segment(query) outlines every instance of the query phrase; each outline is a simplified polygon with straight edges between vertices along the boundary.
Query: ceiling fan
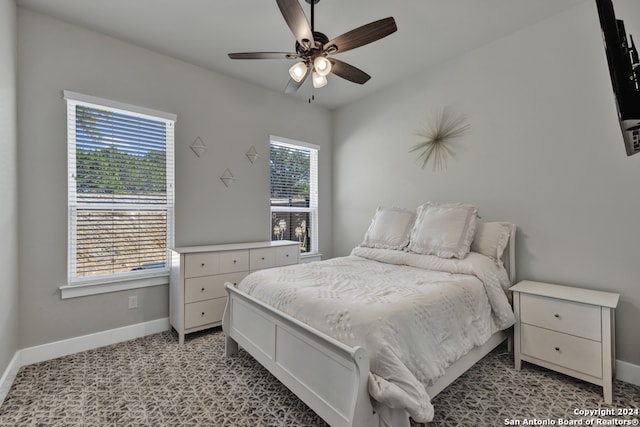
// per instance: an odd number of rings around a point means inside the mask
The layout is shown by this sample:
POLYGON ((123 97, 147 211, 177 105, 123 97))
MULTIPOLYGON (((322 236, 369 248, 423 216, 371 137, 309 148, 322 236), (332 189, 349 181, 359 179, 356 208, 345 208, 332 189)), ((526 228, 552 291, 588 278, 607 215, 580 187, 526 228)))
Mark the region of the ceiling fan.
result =
POLYGON ((289 59, 300 60, 289 69, 290 79, 285 89, 286 93, 295 93, 311 73, 313 88, 320 88, 327 84, 327 75, 331 73, 357 84, 363 84, 370 79, 370 75, 351 65, 332 57, 332 55, 344 52, 370 43, 385 37, 395 32, 397 28, 394 18, 390 17, 369 23, 341 35, 330 40, 326 35, 314 30, 314 6, 320 0, 304 0, 310 4, 311 16, 311 25, 310 25, 298 0, 275 0, 286 22, 296 39, 295 52, 260 52, 228 53, 230 59, 289 59))

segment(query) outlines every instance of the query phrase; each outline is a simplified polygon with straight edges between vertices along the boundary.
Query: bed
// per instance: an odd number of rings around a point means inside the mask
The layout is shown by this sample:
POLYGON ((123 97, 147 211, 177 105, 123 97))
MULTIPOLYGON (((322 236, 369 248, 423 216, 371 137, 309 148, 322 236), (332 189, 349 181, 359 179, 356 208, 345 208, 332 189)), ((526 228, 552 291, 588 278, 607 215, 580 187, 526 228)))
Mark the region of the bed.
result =
POLYGON ((427 202, 414 211, 395 208, 378 208, 363 242, 347 256, 311 263, 258 271, 249 275, 236 286, 227 283, 228 299, 223 321, 227 356, 235 355, 240 345, 331 426, 375 426, 408 427, 411 418, 417 422, 429 422, 433 416, 432 398, 509 336, 508 331, 514 320, 506 290, 515 281, 515 225, 503 222, 481 223, 476 208, 470 205, 427 202))

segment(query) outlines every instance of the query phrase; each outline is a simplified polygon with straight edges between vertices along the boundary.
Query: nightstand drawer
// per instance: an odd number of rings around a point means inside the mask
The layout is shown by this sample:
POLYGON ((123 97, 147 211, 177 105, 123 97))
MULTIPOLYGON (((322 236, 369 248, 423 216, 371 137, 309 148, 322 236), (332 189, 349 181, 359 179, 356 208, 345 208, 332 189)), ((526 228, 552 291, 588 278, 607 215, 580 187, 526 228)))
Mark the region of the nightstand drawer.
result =
POLYGON ((210 323, 218 322, 222 319, 227 299, 227 297, 223 297, 187 304, 185 304, 185 329, 187 329, 210 323))
POLYGON ((224 282, 230 282, 236 284, 240 282, 247 274, 247 272, 241 272, 237 273, 232 273, 185 279, 185 303, 190 303, 215 298, 225 297, 227 293, 224 287, 224 282))
POLYGON ((520 298, 520 321, 524 323, 597 341, 601 341, 601 310, 599 306, 529 294, 522 294, 520 298))
POLYGON ((522 323, 521 328, 521 351, 523 355, 527 355, 539 359, 596 377, 602 378, 602 350, 601 343, 586 339, 556 332, 522 323))

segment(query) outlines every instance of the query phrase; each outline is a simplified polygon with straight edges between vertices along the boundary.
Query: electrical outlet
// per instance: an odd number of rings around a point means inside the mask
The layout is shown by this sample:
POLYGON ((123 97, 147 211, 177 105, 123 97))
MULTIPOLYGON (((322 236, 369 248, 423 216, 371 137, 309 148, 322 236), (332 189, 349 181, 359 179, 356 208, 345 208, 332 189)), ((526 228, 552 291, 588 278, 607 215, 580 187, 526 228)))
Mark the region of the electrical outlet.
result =
POLYGON ((134 309, 138 307, 138 300, 136 295, 133 295, 128 297, 128 309, 134 309))

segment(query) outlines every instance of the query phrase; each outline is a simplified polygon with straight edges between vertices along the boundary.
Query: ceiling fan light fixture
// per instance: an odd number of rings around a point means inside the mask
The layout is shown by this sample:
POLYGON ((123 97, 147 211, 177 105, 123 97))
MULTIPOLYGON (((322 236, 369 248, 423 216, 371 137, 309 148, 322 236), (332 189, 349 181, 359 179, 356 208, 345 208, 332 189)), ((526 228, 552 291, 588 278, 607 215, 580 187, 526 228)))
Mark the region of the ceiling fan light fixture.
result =
POLYGON ((287 25, 295 38, 295 48, 293 52, 255 52, 233 53, 227 55, 232 59, 295 59, 299 61, 289 68, 290 78, 285 88, 285 93, 295 93, 312 74, 312 83, 314 88, 321 88, 327 84, 327 75, 331 73, 351 82, 364 85, 372 76, 349 64, 334 58, 331 55, 348 51, 369 44, 385 37, 398 30, 393 16, 368 23, 331 39, 325 34, 319 31, 315 31, 314 20, 314 6, 321 0, 305 0, 310 6, 310 23, 307 19, 299 0, 276 0, 277 5, 287 25))
POLYGON ((298 62, 291 67, 290 66, 289 73, 291 77, 291 78, 297 82, 299 82, 303 80, 306 76, 308 71, 308 67, 306 63, 304 62, 298 62))
POLYGON ((319 56, 315 58, 314 63, 314 68, 317 74, 321 75, 319 76, 324 76, 328 75, 331 71, 331 63, 326 57, 322 56, 319 56))
POLYGON ((312 76, 312 83, 314 88, 320 88, 325 86, 328 82, 326 76, 318 74, 315 70, 312 76))

